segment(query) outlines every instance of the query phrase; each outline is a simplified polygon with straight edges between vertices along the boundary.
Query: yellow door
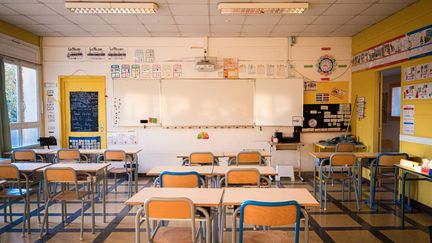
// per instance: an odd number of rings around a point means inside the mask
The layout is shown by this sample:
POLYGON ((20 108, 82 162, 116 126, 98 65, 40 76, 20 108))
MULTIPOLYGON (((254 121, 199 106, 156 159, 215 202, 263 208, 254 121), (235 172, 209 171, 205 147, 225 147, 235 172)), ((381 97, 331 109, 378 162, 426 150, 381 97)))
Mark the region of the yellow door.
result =
POLYGON ((59 84, 61 115, 61 146, 64 148, 78 148, 87 149, 106 148, 106 81, 104 76, 60 76, 59 84))

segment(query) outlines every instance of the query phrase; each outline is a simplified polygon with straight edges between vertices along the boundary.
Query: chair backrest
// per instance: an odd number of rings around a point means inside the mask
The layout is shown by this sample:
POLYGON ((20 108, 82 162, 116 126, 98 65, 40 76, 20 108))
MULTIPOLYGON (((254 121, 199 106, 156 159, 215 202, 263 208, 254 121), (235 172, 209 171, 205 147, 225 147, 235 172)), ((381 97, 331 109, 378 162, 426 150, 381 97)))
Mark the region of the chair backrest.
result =
POLYGON ((231 168, 226 171, 225 176, 225 185, 228 186, 232 185, 236 186, 245 185, 251 186, 251 185, 259 187, 260 185, 260 172, 255 168, 231 168))
POLYGON ((300 206, 296 201, 274 202, 265 202, 253 201, 249 200, 242 203, 240 207, 239 239, 239 243, 243 243, 243 224, 247 224, 267 226, 281 226, 295 224, 295 242, 299 242, 300 218, 301 210, 300 206))
POLYGON ((125 151, 121 150, 106 150, 104 153, 104 161, 107 162, 111 161, 116 162, 121 162, 126 161, 126 155, 125 151))
POLYGON ((18 169, 15 165, 11 164, 0 164, 0 179, 3 180, 20 180, 19 170, 18 169))
POLYGON ((356 160, 356 156, 352 153, 335 153, 330 156, 330 165, 333 166, 350 166, 354 165, 356 160))
POLYGON ((57 151, 57 154, 56 158, 58 163, 68 163, 80 162, 80 154, 79 150, 75 149, 61 149, 57 151))
POLYGON ((15 162, 36 162, 37 158, 36 157, 36 153, 32 150, 14 150, 12 153, 12 161, 15 162))
POLYGON ((159 183, 160 187, 179 188, 200 188, 201 186, 201 179, 199 173, 191 171, 192 172, 172 172, 164 171, 160 174, 159 179, 159 183))
POLYGON ((236 165, 249 165, 253 164, 257 165, 261 165, 262 161, 262 157, 260 153, 256 151, 244 151, 238 153, 236 159, 236 165))
POLYGON ((379 153, 377 157, 377 161, 376 165, 378 166, 389 167, 393 167, 393 165, 398 164, 399 164, 401 159, 408 159, 408 154, 404 153, 379 153))
POLYGON ((355 151, 355 147, 354 144, 350 143, 338 143, 336 146, 336 152, 353 152, 355 151))
POLYGON ((77 182, 77 180, 76 171, 72 168, 64 167, 66 168, 53 168, 47 167, 44 171, 44 177, 46 182, 51 183, 73 183, 77 182))
POLYGON ((179 220, 190 220, 191 224, 192 232, 192 238, 195 243, 195 231, 196 233, 195 224, 195 209, 192 201, 188 198, 158 198, 156 197, 147 199, 144 203, 145 216, 147 237, 149 242, 152 242, 152 237, 150 225, 150 221, 154 219, 179 220))
POLYGON ((194 165, 211 165, 216 162, 215 161, 214 155, 210 152, 194 152, 190 154, 189 159, 189 164, 194 165))

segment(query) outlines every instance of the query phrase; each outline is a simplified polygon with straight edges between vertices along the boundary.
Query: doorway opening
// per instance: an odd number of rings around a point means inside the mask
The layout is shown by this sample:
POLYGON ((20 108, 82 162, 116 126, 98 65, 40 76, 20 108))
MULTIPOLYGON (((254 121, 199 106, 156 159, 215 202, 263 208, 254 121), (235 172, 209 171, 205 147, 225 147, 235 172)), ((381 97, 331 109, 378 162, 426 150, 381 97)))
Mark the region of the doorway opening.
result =
POLYGON ((379 152, 399 152, 400 136, 401 95, 401 67, 391 69, 385 70, 381 72, 380 91, 381 98, 380 107, 379 132, 380 130, 379 139, 379 152))

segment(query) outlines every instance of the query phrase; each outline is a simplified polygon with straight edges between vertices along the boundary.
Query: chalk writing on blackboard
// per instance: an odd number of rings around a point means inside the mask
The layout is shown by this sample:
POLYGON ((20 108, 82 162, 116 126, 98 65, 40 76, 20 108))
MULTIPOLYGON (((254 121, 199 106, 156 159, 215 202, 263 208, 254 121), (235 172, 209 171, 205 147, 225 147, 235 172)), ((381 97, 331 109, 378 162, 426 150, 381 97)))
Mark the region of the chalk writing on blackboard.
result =
POLYGON ((98 132, 98 92, 70 92, 70 102, 71 132, 98 132))

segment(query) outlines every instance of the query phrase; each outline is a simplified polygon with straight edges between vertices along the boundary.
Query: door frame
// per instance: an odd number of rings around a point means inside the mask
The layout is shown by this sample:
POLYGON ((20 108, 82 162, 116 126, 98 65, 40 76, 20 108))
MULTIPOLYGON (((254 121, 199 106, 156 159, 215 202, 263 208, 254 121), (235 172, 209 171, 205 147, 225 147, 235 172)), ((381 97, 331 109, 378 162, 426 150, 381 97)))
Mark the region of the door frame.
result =
POLYGON ((105 148, 107 143, 106 138, 107 131, 106 127, 107 121, 106 96, 106 76, 92 76, 88 75, 84 76, 67 76, 63 75, 58 77, 58 81, 59 85, 58 89, 59 95, 60 121, 60 146, 63 148, 69 148, 68 144, 65 138, 67 133, 66 128, 66 122, 66 101, 64 100, 65 84, 65 80, 72 79, 87 80, 85 79, 100 82, 102 82, 105 90, 105 113, 101 115, 103 115, 104 128, 102 133, 104 133, 105 138, 103 143, 101 138, 101 148, 105 148))

